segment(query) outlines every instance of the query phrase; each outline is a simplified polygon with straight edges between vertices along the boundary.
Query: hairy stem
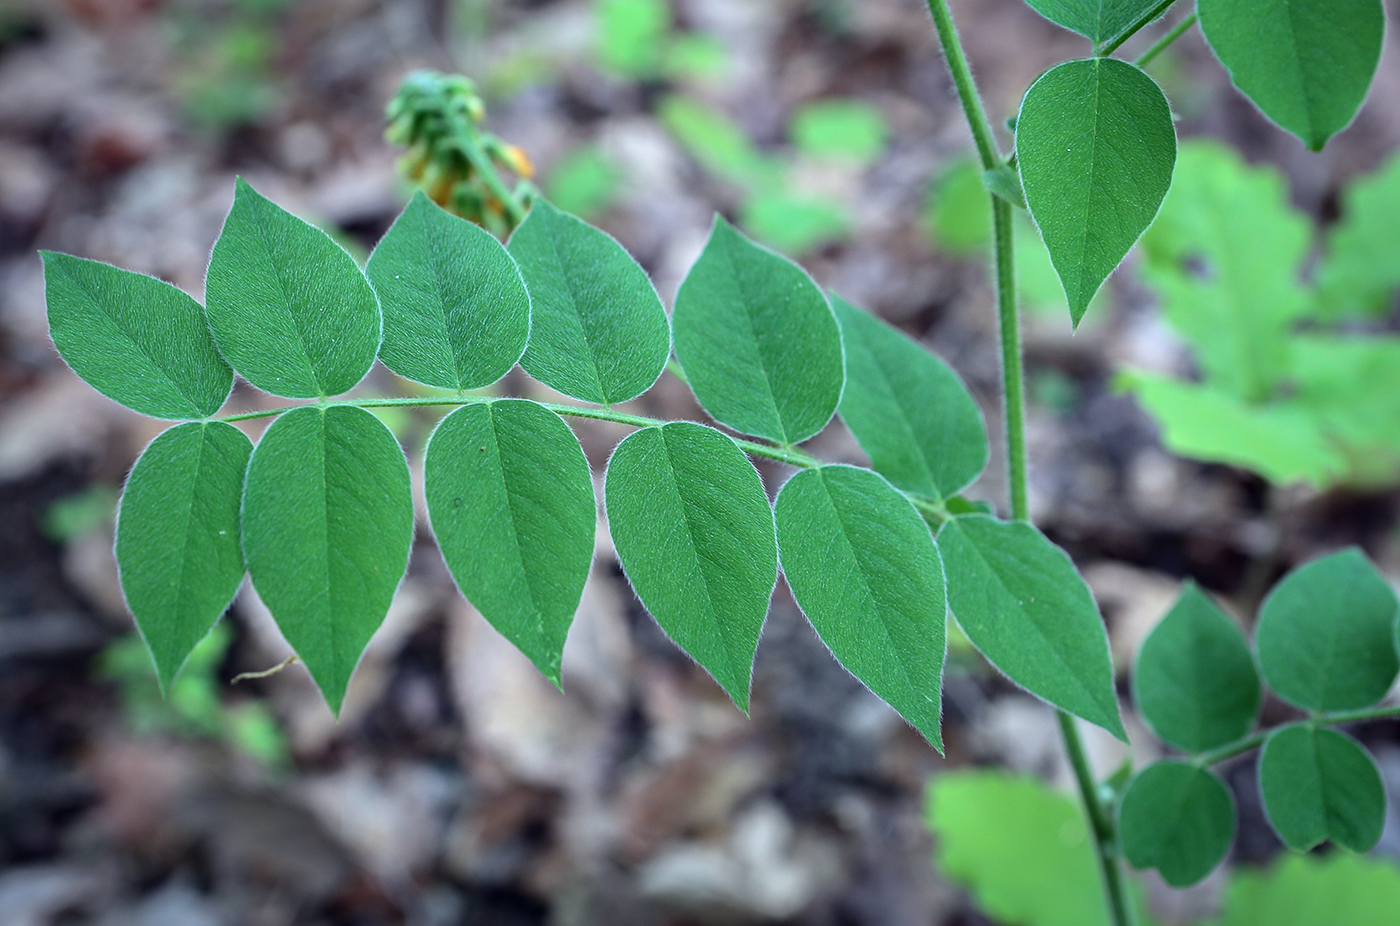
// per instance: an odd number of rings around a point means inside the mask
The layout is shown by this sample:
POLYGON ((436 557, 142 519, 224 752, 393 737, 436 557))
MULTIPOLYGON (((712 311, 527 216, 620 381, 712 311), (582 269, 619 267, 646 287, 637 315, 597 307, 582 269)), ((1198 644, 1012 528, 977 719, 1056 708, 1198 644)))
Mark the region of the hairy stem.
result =
POLYGON ((1193 12, 1160 39, 1134 62, 1139 68, 1144 68, 1191 28, 1198 21, 1198 13, 1193 12))
MULTIPOLYGON (((496 397, 461 394, 453 396, 431 397, 395 397, 328 400, 310 404, 314 407, 328 407, 347 406, 363 408, 457 406, 486 404, 496 401, 496 397)), ((594 406, 576 406, 542 402, 537 404, 562 416, 609 421, 641 428, 663 426, 665 421, 628 414, 594 406)), ((801 451, 733 437, 740 448, 749 455, 771 459, 801 468, 813 468, 823 465, 821 461, 801 451)), ((244 421, 277 416, 298 405, 229 415, 216 419, 226 422, 244 421)), ((910 497, 917 507, 923 500, 910 497)))
MULTIPOLYGON (((1025 440, 1023 368, 1018 308, 1016 302, 1014 257, 1010 203, 993 194, 991 198, 994 224, 995 272, 1000 333, 1009 487, 1012 518, 1029 520, 1027 458, 1025 440)), ((1075 723, 1070 715, 1059 712, 1060 729, 1090 824, 1103 877, 1109 914, 1113 926, 1132 926, 1135 920, 1126 890, 1110 809, 1101 798, 1075 723)), ((1003 163, 996 147, 990 125, 948 7, 945 0, 928 0, 928 5, 984 170, 993 170, 1003 163)), ((1171 5, 1168 0, 1132 31, 1161 15, 1171 5)))
POLYGON ((1118 48, 1139 31, 1164 15, 1177 0, 1161 0, 1155 6, 1119 35, 1095 50, 1096 56, 1105 56, 1110 54, 1118 48))

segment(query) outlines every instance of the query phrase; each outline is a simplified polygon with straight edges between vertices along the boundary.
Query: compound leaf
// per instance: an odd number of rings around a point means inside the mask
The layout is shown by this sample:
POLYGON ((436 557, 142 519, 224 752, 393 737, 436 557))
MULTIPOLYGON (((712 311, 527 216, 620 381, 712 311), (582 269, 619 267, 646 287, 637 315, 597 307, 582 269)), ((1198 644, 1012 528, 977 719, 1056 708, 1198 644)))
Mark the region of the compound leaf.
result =
POLYGON ((444 389, 463 390, 484 387, 504 376, 522 357, 530 333, 530 298, 515 262, 498 241, 481 227, 441 210, 419 190, 379 243, 367 263, 366 274, 381 299, 385 323, 379 357, 392 371, 406 378, 444 389))
POLYGON ((1106 632, 1090 590, 1067 555, 1027 522, 1002 522, 984 515, 949 518, 937 535, 948 576, 948 595, 951 611, 971 641, 988 660, 1014 682, 1056 706, 1099 726, 1127 741, 1119 714, 1106 632))
POLYGON ((1157 6, 1157 0, 1027 0, 1028 5, 1048 19, 1070 30, 1085 36, 1098 45, 1117 39, 1137 24, 1157 6))
POLYGON ((1307 711, 1357 710, 1375 704, 1388 692, 1400 670, 1394 639, 1398 601, 1390 586, 1358 549, 1351 548, 1314 560, 1292 571, 1275 586, 1263 603, 1255 630, 1255 641, 1265 682, 1283 699, 1307 711))
POLYGON ((1385 817, 1386 797, 1380 774, 1371 756, 1352 738, 1329 729, 1313 729, 1301 723, 1282 727, 1269 736, 1260 758, 1259 779, 1266 815, 1281 839, 1294 851, 1306 851, 1328 839, 1353 852, 1367 852, 1379 841, 1385 817))
POLYGON ((673 316, 676 354, 702 407, 716 420, 736 430, 792 445, 813 436, 827 424, 840 402, 844 380, 844 363, 840 329, 827 299, 803 269, 780 255, 753 243, 717 216, 709 241, 678 291, 673 316))
POLYGON ((560 656, 588 574, 594 545, 596 509, 589 464, 571 430, 555 413, 526 400, 504 399, 486 404, 466 406, 450 414, 434 431, 425 453, 424 476, 428 513, 444 559, 462 593, 497 630, 524 652, 549 679, 559 685, 560 656))
POLYGON ((1124 853, 1131 864, 1140 869, 1156 868, 1169 885, 1182 888, 1202 880, 1225 858, 1236 832, 1236 814, 1232 795, 1213 772, 1178 761, 1160 761, 1149 766, 1136 776, 1123 796, 1120 809, 1120 829, 1124 853))
POLYGON ((222 422, 191 422, 170 428, 155 439, 139 457, 126 484, 117 517, 115 550, 123 592, 153 659, 163 692, 169 688, 195 646, 206 636, 234 597, 245 573, 239 525, 243 481, 253 444, 239 429, 222 422))
POLYGON ((619 444, 608 465, 605 486, 607 518, 620 561, 638 597, 672 639, 717 680, 738 706, 747 711, 752 663, 777 574, 777 552, 773 515, 757 472, 732 439, 714 429, 688 422, 675 422, 634 432, 619 444))
POLYGON ((367 410, 350 406, 300 407, 284 413, 268 428, 252 454, 245 483, 242 520, 244 551, 253 584, 333 710, 338 713, 351 675, 368 642, 382 622, 406 568, 414 520, 408 468, 403 452, 386 426, 367 410))
POLYGON ((532 300, 532 321, 529 344, 520 363, 532 377, 560 392, 582 400, 607 405, 627 401, 648 390, 659 377, 670 354, 670 332, 665 310, 647 274, 617 241, 604 232, 558 210, 543 200, 536 202, 524 223, 512 235, 507 249, 518 264, 532 300))
POLYGON ((1260 705, 1260 684, 1251 653, 1241 631, 1199 587, 1190 582, 1174 606, 1146 639, 1138 656, 1133 676, 1134 699, 1144 719, 1158 736, 1166 742, 1188 752, 1203 752, 1245 736, 1253 726, 1260 705))
POLYGON ((232 372, 216 350, 200 305, 181 290, 161 280, 96 261, 43 250, 50 334, 60 354, 78 375, 104 395, 143 414, 165 419, 200 418, 217 413, 232 389, 232 372))
POLYGON ((377 296, 351 256, 322 231, 283 210, 238 179, 233 206, 212 252, 206 280, 206 315, 218 349, 237 372, 258 388, 275 395, 297 398, 327 397, 346 392, 363 378, 375 360, 383 329, 377 296))
POLYGON ((1329 138, 1350 123, 1365 98, 1379 61, 1385 24, 1382 0, 1199 0, 1198 10, 1203 34, 1235 85, 1269 118, 1316 150, 1320 150, 1329 138))
POLYGON ((1016 131, 1016 149, 1027 206, 1039 228, 1065 290, 1073 322, 1077 325, 1096 292, 1156 215, 1171 182, 1176 153, 1175 131, 1167 99, 1153 80, 1133 64, 1107 57, 1066 62, 1048 71, 1031 86, 1023 99, 1016 131))
POLYGON ((982 471, 989 456, 985 425, 976 403, 956 373, 941 360, 908 337, 836 296, 831 301, 840 323, 846 358, 847 382, 839 407, 841 416, 872 461, 873 468, 900 489, 941 499, 954 494, 972 482, 982 471))
POLYGON ((832 653, 853 674, 900 713, 941 752, 941 678, 946 649, 947 606, 942 562, 926 523, 906 498, 882 477, 870 471, 846 466, 826 466, 798 473, 781 489, 775 507, 782 566, 795 599, 832 653))
POLYGON ((1143 238, 1146 278, 1161 296, 1168 321, 1194 346, 1208 381, 1241 400, 1255 402, 1268 398, 1290 372, 1289 331, 1308 308, 1308 300, 1297 275, 1309 247, 1311 233, 1308 221, 1288 204, 1286 185, 1277 171, 1248 167, 1234 151, 1215 143, 1193 142, 1183 145, 1170 192, 1156 221, 1143 238))

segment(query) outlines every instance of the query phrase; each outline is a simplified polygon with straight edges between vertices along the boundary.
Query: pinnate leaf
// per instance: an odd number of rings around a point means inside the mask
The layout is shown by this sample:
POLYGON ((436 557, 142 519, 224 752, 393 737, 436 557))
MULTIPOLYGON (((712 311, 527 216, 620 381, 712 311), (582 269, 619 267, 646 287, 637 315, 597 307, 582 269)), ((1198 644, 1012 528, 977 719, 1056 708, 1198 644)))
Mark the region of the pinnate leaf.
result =
POLYGON ((1139 869, 1156 868, 1170 886, 1185 887, 1202 880, 1225 858, 1236 832, 1236 816, 1233 797, 1213 772, 1178 761, 1161 761, 1148 766, 1134 779, 1121 800, 1120 821, 1123 850, 1130 863, 1139 869))
POLYGON ((1329 138, 1350 124, 1367 93, 1379 61, 1386 18, 1381 0, 1198 0, 1201 29, 1217 57, 1227 69, 1235 86, 1279 126, 1299 137, 1314 150, 1320 150, 1329 138))
POLYGON ((1097 44, 1103 44, 1121 36, 1151 12, 1157 4, 1157 0, 1027 0, 1028 4, 1043 16, 1064 27, 1085 36, 1097 44))
POLYGON ((1001 522, 989 516, 952 517, 939 531, 938 542, 948 574, 948 597, 951 611, 971 641, 990 662, 1014 682, 1061 709, 1100 726, 1126 741, 1119 713, 1106 632, 1090 590, 1067 555, 1027 522, 1001 522))
POLYGON ((1384 821, 1386 801, 1381 775, 1369 754, 1353 739, 1336 731, 1295 724, 1281 728, 1269 736, 1260 758, 1259 779, 1266 815, 1281 839, 1295 851, 1306 851, 1329 839, 1354 853, 1369 851, 1379 841, 1384 821))
POLYGON ((301 407, 284 413, 269 427, 252 453, 245 484, 242 520, 244 550, 253 585, 334 711, 339 711, 349 679, 366 645, 382 622, 406 569, 414 521, 407 462, 392 434, 374 415, 356 406, 301 407))
POLYGON ((827 424, 840 402, 845 373, 840 329, 827 299, 803 269, 792 262, 746 239, 718 216, 709 241, 677 293, 673 319, 676 352, 700 405, 717 421, 736 430, 792 445, 813 436, 827 424))
POLYGON ((941 678, 946 649, 947 609, 943 565, 926 523, 910 503, 888 481, 871 471, 847 466, 826 466, 798 473, 780 491, 775 507, 783 571, 796 600, 833 655, 853 674, 900 713, 941 752, 941 678))
POLYGON ((44 250, 43 257, 50 332, 57 349, 69 366, 94 388, 115 401, 144 414, 166 419, 201 418, 217 412, 232 390, 232 373, 214 346, 200 305, 184 292, 164 281, 95 261, 44 250))
POLYGON ((1309 562, 1288 574, 1272 590, 1261 607, 1254 636, 1264 681, 1283 699, 1307 711, 1357 710, 1375 704, 1388 692, 1400 670, 1395 641, 1397 599, 1389 585, 1357 548, 1351 548, 1309 562))
POLYGON ((1066 62, 1048 71, 1029 88, 1022 102, 1016 133, 1016 149, 1027 205, 1042 235, 1066 293, 1073 322, 1076 326, 1096 292, 1153 220, 1170 186, 1176 152, 1175 131, 1167 99, 1155 82, 1136 66, 1117 59, 1104 57, 1066 62))
POLYGON ((531 376, 553 389, 578 399, 608 405, 629 400, 649 389, 659 377, 670 354, 670 333, 665 311, 648 276, 619 243, 604 232, 558 210, 543 200, 536 202, 525 222, 514 232, 507 247, 518 264, 532 300, 532 322, 529 344, 520 363, 531 376))
POLYGON ((608 464, 605 487, 607 517, 618 557, 637 595, 669 636, 716 679, 739 707, 747 711, 752 663, 777 574, 777 551, 773 515, 757 472, 732 439, 714 429, 688 422, 675 422, 635 432, 620 443, 608 464))
POLYGON ((1134 697, 1141 714, 1156 734, 1166 742, 1188 752, 1204 752, 1245 736, 1253 726, 1260 704, 1260 684, 1250 651, 1241 631, 1199 587, 1190 582, 1172 609, 1149 635, 1138 656, 1133 677, 1134 697))
POLYGON ((522 358, 530 332, 530 299, 516 264, 498 241, 481 227, 441 210, 420 191, 416 194, 374 250, 365 269, 380 298, 384 315, 384 338, 378 355, 393 372, 412 380, 445 389, 463 390, 483 387, 501 378, 522 358))
POLYGON ((126 484, 117 518, 115 547, 122 588, 142 636, 150 650, 163 691, 169 688, 195 646, 206 636, 235 595, 245 573, 239 526, 243 481, 253 444, 239 429, 222 422, 191 422, 170 428, 155 439, 139 457, 126 484))
POLYGON ((957 374, 943 361, 900 332, 836 296, 831 301, 840 323, 846 358, 847 382, 839 407, 841 416, 872 461, 873 468, 899 489, 939 498, 951 496, 972 482, 983 470, 988 454, 985 425, 977 405, 957 374))
POLYGON ((253 385, 275 395, 298 398, 326 397, 346 392, 365 376, 375 359, 381 341, 382 321, 377 297, 352 257, 326 234, 280 208, 239 179, 233 205, 211 255, 206 282, 206 313, 217 347, 233 368, 253 385))
POLYGON ((546 676, 558 685, 562 650, 589 571, 594 543, 596 508, 588 462, 571 430, 556 414, 532 402, 506 398, 487 404, 466 406, 450 414, 434 431, 425 454, 424 477, 429 516, 443 556, 461 592, 497 630, 524 652, 546 676))

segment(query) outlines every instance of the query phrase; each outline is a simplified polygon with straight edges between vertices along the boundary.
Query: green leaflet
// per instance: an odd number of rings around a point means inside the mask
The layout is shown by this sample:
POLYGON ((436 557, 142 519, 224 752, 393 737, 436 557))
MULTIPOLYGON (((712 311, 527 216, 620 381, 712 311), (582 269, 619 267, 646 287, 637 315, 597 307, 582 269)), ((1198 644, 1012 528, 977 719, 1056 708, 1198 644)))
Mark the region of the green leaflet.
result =
POLYGON ((1177 455, 1249 468, 1281 486, 1303 481, 1316 487, 1326 486, 1346 471, 1346 461, 1332 447, 1318 420, 1296 401, 1266 405, 1248 405, 1233 395, 1208 385, 1189 383, 1139 370, 1124 370, 1117 380, 1134 393, 1161 426, 1163 444, 1177 455))
POLYGON ((670 354, 670 333, 664 308, 648 276, 618 242, 605 233, 559 211, 545 201, 538 201, 509 241, 508 251, 518 264, 532 299, 532 321, 529 344, 520 363, 531 376, 561 393, 583 400, 608 405, 632 399, 649 389, 660 375, 670 354))
POLYGON ((266 431, 249 461, 242 511, 243 547, 253 585, 333 709, 338 714, 351 674, 367 644, 382 622, 406 568, 414 521, 407 463, 390 430, 366 410, 348 406, 295 408, 281 415, 266 431))
POLYGON ((1271 689, 1288 702, 1311 712, 1357 709, 1376 704, 1388 692, 1400 669, 1394 638, 1398 602, 1392 589, 1360 551, 1353 547, 1312 561, 1293 570, 1274 587, 1262 605, 1255 629, 1255 642, 1264 679, 1271 689))
POLYGON ((970 484, 984 469, 988 455, 986 430, 979 408, 957 374, 941 360, 902 333, 838 297, 831 298, 839 321, 846 356, 847 382, 839 407, 841 416, 872 461, 873 468, 900 489, 944 499, 970 484))
POLYGON ((1392 488, 1400 471, 1400 337, 1375 333, 1360 335, 1297 334, 1292 339, 1297 405, 1315 419, 1317 426, 1346 463, 1340 473, 1348 485, 1363 490, 1392 488))
POLYGON ((1350 737, 1328 729, 1313 729, 1301 723, 1280 728, 1268 737, 1259 761, 1259 779, 1266 815, 1281 839, 1294 851, 1306 851, 1329 839, 1352 852, 1368 852, 1379 840, 1384 822, 1386 799, 1380 774, 1369 754, 1350 737))
POLYGON ((386 366, 402 377, 444 389, 464 390, 484 387, 503 377, 523 356, 530 331, 530 298, 515 262, 498 241, 481 227, 443 211, 419 190, 376 247, 365 269, 370 281, 379 295, 384 313, 384 338, 378 354, 386 366))
POLYGON ((1106 632, 1093 597, 1068 556, 1028 522, 1001 522, 985 515, 949 518, 937 535, 948 577, 948 598, 952 613, 977 649, 1012 681, 1058 707, 1098 725, 1126 741, 1118 709, 1106 632))
POLYGON ((1400 908, 1400 872, 1392 860, 1359 857, 1344 853, 1332 853, 1325 856, 1282 854, 1268 870, 1245 869, 1235 872, 1228 887, 1222 918, 1210 921, 1212 926, 1393 926, 1395 911, 1400 908))
POLYGON ((159 435, 139 456, 124 489, 117 518, 115 548, 123 592, 155 664, 162 691, 168 690, 193 648, 205 637, 234 597, 246 571, 240 543, 239 510, 246 467, 252 448, 251 441, 238 429, 221 421, 179 424, 159 435))
POLYGON ((1396 235, 1395 216, 1400 213, 1400 155, 1394 155, 1380 170, 1345 187, 1343 219, 1329 230, 1326 240, 1326 254, 1317 274, 1319 313, 1329 319, 1383 315, 1394 303, 1395 292, 1400 288, 1400 235, 1396 235))
POLYGON ((821 638, 841 664, 889 704, 941 752, 941 680, 946 648, 947 609, 943 565, 926 524, 911 504, 884 478, 867 470, 846 466, 826 466, 798 473, 782 488, 775 505, 782 568, 795 598, 821 638))
POLYGON ((844 362, 840 328, 825 296, 800 266, 748 240, 717 215, 709 241, 678 291, 673 316, 676 354, 702 407, 717 421, 736 430, 794 445, 818 433, 834 414, 841 397, 844 380, 844 362))
POLYGON ((434 431, 425 454, 424 479, 429 516, 443 556, 459 588, 488 621, 532 660, 543 673, 558 686, 562 649, 587 578, 593 553, 596 511, 590 468, 575 436, 558 415, 532 402, 505 398, 488 404, 466 406, 450 414, 434 431))
POLYGON ((1155 217, 1171 182, 1176 153, 1175 131, 1167 99, 1153 80, 1135 66, 1110 57, 1066 62, 1043 74, 1028 90, 1022 102, 1016 133, 1016 150, 1027 205, 1040 230, 1063 285, 1074 324, 1078 324, 1095 293, 1155 217))
POLYGON ((261 196, 240 178, 237 182, 234 203, 212 252, 206 280, 206 315, 220 352, 238 373, 258 388, 275 395, 297 398, 327 397, 346 392, 361 380, 374 362, 381 340, 382 322, 377 297, 351 256, 322 231, 306 223, 261 196))
POLYGON ((1150 765, 1137 775, 1123 796, 1120 809, 1120 830, 1124 853, 1131 864, 1140 869, 1156 868, 1169 885, 1182 888, 1202 880, 1225 858, 1236 832, 1236 814, 1233 798, 1219 778, 1210 771, 1183 762, 1163 761, 1150 765))
POLYGON ((1217 57, 1229 72, 1233 82, 1267 117, 1317 150, 1352 121, 1367 93, 1379 61, 1386 17, 1381 0, 1198 0, 1201 29, 1217 57))
POLYGON ((605 487, 607 517, 617 554, 638 597, 672 639, 708 671, 741 709, 747 711, 753 658, 777 575, 777 552, 773 516, 758 473, 732 439, 713 429, 686 421, 635 431, 619 444, 608 464, 605 487))
POLYGON ((798 150, 811 157, 845 161, 864 167, 875 161, 884 150, 889 130, 883 111, 871 104, 851 99, 827 99, 804 104, 796 110, 791 121, 790 134, 798 150))
POLYGON ((217 413, 232 389, 232 372, 216 350, 199 304, 178 288, 154 278, 95 261, 42 250, 50 332, 57 349, 69 366, 94 388, 115 401, 144 414, 166 419, 201 418, 217 413))
POLYGON ((1308 310, 1308 299, 1297 278, 1309 246, 1310 232, 1306 219, 1290 206, 1283 180, 1275 171, 1247 167, 1235 152, 1213 143, 1195 142, 1183 145, 1172 188, 1155 223, 1143 238, 1147 279, 1162 297, 1167 318, 1195 347, 1208 379, 1244 401, 1267 399, 1289 372, 1289 330, 1308 310))
POLYGON ((1027 0, 1028 5, 1048 19, 1064 27, 1087 37, 1097 45, 1105 44, 1122 36, 1145 18, 1157 4, 1157 0, 1027 0))
POLYGON ((1034 779, 1014 777, 1001 771, 949 771, 933 776, 927 793, 927 819, 935 837, 937 865, 941 872, 969 888, 978 907, 996 921, 1021 926, 1109 926, 1101 878, 1083 813, 1073 798, 1057 792, 1034 779))
POLYGON ((1138 656, 1133 675, 1134 698, 1145 721, 1162 740, 1187 752, 1204 752, 1248 735, 1254 724, 1260 704, 1260 683, 1249 648, 1240 630, 1198 586, 1189 582, 1176 604, 1146 639, 1138 656))

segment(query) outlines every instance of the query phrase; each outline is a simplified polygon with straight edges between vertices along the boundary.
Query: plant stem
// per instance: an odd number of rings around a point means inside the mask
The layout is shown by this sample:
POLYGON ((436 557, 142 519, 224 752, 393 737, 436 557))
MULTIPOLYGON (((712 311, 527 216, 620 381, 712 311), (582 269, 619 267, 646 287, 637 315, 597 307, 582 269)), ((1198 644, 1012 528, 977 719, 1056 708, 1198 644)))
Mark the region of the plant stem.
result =
MULTIPOLYGON (((988 194, 993 208, 995 268, 1000 335, 1009 487, 1012 518, 1029 520, 1027 455, 1025 441, 1024 376, 1018 308, 1016 302, 1014 255, 1010 204, 994 194, 988 194)), ((1085 808, 1104 880, 1109 915, 1113 926, 1133 926, 1135 920, 1125 887, 1110 810, 1101 799, 1072 716, 1059 711, 1060 729, 1085 808)), ((992 130, 949 10, 946 0, 928 0, 929 9, 984 170, 993 170, 1003 163, 995 144, 992 130)), ((1163 14, 1172 1, 1166 0, 1132 32, 1163 14)))
MULTIPOLYGON (((1400 704, 1347 711, 1321 712, 1312 715, 1308 721, 1314 727, 1334 725, 1400 717, 1400 704)), ((1275 728, 1270 728, 1192 757, 1191 762, 1198 767, 1210 766, 1250 751, 1262 745, 1275 728)))
POLYGON ((1127 29, 1104 45, 1095 50, 1095 56, 1107 56, 1118 48, 1139 31, 1165 14, 1170 7, 1174 4, 1175 0, 1160 0, 1160 2, 1135 22, 1127 29))
POLYGON ((1134 63, 1140 68, 1144 68, 1149 64, 1194 25, 1198 18, 1198 13, 1193 12, 1167 33, 1137 59, 1134 63))
MULTIPOLYGON (((344 406, 363 408, 457 406, 488 404, 496 399, 490 396, 457 395, 438 397, 395 397, 333 400, 324 400, 309 406, 325 408, 344 406)), ((538 402, 541 406, 562 416, 609 421, 641 428, 662 426, 668 422, 655 419, 618 412, 605 408, 538 402)), ((823 465, 821 461, 801 451, 733 437, 740 448, 749 455, 771 459, 801 468, 813 468, 823 465)), ((293 408, 306 406, 290 406, 273 409, 234 414, 216 419, 226 422, 236 422, 277 416, 293 408)))

